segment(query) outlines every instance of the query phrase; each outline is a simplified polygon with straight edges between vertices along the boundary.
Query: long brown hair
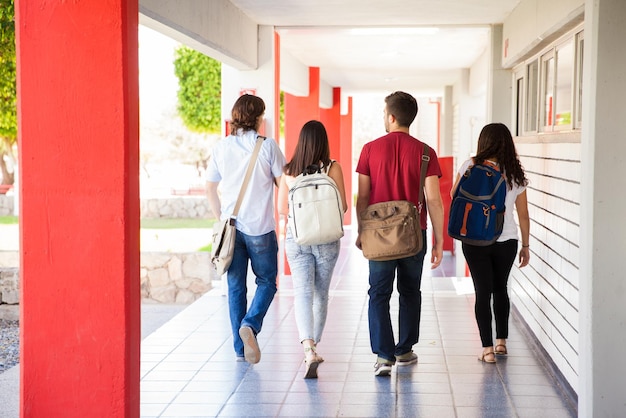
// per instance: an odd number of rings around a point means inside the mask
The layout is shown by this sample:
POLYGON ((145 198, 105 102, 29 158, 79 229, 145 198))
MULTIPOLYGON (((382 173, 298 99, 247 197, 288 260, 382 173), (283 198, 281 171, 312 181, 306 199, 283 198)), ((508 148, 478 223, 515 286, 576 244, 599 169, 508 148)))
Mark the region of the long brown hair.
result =
POLYGON ((320 161, 325 166, 330 165, 330 151, 328 138, 326 129, 322 123, 316 120, 312 120, 304 124, 300 132, 298 141, 292 159, 284 166, 284 173, 291 176, 296 176, 300 174, 310 165, 319 165, 320 161))
POLYGON ((496 158, 502 170, 506 177, 509 188, 512 188, 514 182, 519 186, 526 186, 528 182, 518 157, 511 133, 507 127, 501 123, 492 123, 483 127, 479 136, 476 156, 474 158, 475 164, 481 164, 486 160, 492 158, 496 158))
POLYGON ((231 135, 236 135, 239 128, 245 131, 256 130, 259 122, 259 118, 265 113, 265 103, 260 97, 248 94, 244 94, 238 98, 233 106, 231 114, 230 129, 231 135))

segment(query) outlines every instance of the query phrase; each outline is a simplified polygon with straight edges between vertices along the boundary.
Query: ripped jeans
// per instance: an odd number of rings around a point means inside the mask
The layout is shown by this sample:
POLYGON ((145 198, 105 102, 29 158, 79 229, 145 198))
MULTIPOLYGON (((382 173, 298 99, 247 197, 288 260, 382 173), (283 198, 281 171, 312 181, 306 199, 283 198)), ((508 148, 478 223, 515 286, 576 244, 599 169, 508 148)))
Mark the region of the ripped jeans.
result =
POLYGON ((333 272, 340 250, 340 240, 328 244, 318 245, 299 245, 294 242, 288 229, 285 242, 285 250, 291 271, 295 297, 295 313, 300 342, 307 339, 312 339, 316 344, 320 341, 326 321, 330 286, 333 272))

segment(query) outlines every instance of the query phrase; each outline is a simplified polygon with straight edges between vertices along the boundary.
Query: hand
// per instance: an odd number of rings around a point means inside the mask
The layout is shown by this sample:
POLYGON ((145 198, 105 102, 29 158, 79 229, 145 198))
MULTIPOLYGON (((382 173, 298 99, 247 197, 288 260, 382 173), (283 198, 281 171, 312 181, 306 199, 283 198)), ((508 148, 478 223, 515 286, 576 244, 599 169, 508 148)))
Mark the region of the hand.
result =
POLYGON ((519 260, 520 264, 519 266, 520 268, 525 266, 529 264, 530 254, 529 247, 522 247, 519 253, 519 260))
POLYGON ((432 249, 431 262, 431 269, 436 269, 441 264, 443 257, 443 253, 442 249, 436 247, 432 249))

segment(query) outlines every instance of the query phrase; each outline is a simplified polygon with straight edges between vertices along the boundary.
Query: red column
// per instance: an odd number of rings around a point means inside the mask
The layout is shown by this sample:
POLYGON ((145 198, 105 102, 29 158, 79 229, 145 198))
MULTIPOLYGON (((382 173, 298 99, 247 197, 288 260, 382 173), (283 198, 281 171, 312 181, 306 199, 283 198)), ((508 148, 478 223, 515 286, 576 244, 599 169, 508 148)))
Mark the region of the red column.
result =
POLYGON ((344 220, 344 224, 348 225, 352 224, 352 219, 353 195, 358 191, 353 189, 352 181, 354 170, 352 166, 353 159, 352 158, 353 145, 352 130, 352 97, 348 97, 348 110, 346 115, 340 115, 340 130, 341 134, 340 149, 341 163, 344 174, 344 179, 348 205, 348 210, 345 214, 344 220))
POLYGON ((299 133, 303 125, 310 120, 320 120, 319 95, 320 78, 319 75, 319 68, 315 67, 309 67, 309 96, 301 97, 285 93, 285 155, 288 161, 292 158, 298 139, 299 133))
POLYGON ((140 343, 138 73, 138 0, 111 0, 100 2, 22 0, 16 2, 16 19, 20 176, 21 306, 21 417, 139 417, 140 343))
POLYGON ((349 206, 344 218, 344 223, 347 225, 351 223, 351 214, 352 200, 351 196, 352 170, 352 137, 351 132, 352 124, 351 114, 344 118, 341 114, 341 88, 333 87, 333 107, 330 109, 321 109, 320 113, 320 117, 326 128, 329 137, 331 158, 338 160, 342 167, 343 171, 348 204, 349 206))

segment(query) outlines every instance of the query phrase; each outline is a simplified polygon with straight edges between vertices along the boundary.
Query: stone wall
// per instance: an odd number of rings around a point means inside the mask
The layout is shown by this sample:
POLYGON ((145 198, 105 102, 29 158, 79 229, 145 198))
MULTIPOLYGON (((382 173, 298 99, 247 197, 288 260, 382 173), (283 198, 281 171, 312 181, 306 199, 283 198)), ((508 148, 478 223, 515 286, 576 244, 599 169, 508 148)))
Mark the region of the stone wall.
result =
POLYGON ((7 304, 14 305, 19 303, 20 296, 19 293, 19 276, 17 267, 0 267, 0 304, 7 304))
MULTIPOLYGON (((13 215, 14 207, 14 196, 12 195, 6 195, 0 194, 0 216, 6 216, 13 215)), ((208 202, 207 205, 208 207, 208 202)))
POLYGON ((180 197, 158 198, 141 198, 141 218, 185 218, 189 219, 198 218, 211 218, 210 209, 208 203, 208 199, 204 196, 178 196, 180 197))
MULTIPOLYGON (((186 218, 190 219, 199 218, 211 218, 208 200, 205 196, 175 196, 164 198, 141 198, 140 202, 142 218, 186 218)), ((14 207, 14 196, 0 195, 0 216, 13 215, 14 207)))
POLYGON ((172 303, 189 304, 212 288, 212 281, 217 278, 216 273, 210 261, 210 254, 206 252, 195 252, 191 253, 141 253, 141 290, 142 298, 164 303, 172 303))
MULTIPOLYGON (((197 299, 213 287, 213 280, 219 279, 210 261, 210 254, 206 252, 178 253, 149 253, 143 252, 141 256, 141 268, 140 272, 141 288, 141 298, 161 303, 168 303, 189 304, 197 299)), ((19 253, 14 251, 0 251, 0 304, 7 304, 14 305, 19 303, 19 253)))

